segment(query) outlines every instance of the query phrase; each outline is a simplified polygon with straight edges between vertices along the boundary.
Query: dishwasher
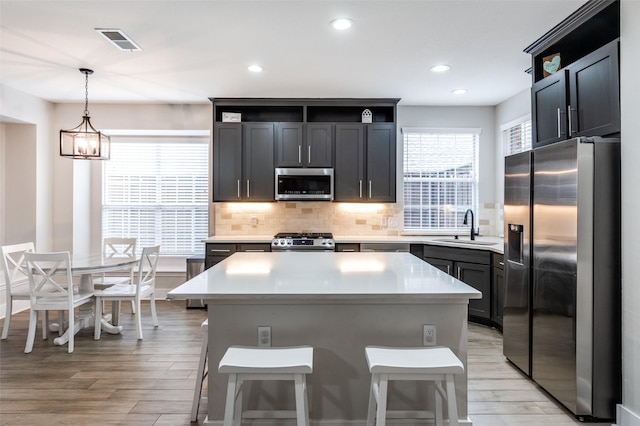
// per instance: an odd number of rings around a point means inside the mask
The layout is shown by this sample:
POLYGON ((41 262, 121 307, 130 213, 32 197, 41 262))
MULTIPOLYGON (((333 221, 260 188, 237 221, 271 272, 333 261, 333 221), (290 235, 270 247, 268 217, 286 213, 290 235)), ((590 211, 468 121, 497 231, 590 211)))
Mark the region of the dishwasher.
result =
POLYGON ((410 252, 410 243, 360 243, 360 252, 410 252))

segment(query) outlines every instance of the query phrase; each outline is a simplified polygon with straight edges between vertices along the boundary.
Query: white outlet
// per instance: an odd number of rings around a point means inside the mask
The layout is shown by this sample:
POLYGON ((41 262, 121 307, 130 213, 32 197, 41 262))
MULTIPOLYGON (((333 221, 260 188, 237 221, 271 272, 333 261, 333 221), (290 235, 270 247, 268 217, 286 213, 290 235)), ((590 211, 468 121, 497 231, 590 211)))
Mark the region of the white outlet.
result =
POLYGON ((261 347, 270 347, 271 345, 271 327, 269 326, 258 326, 258 346, 261 347))
POLYGON ((436 344, 436 326, 434 325, 423 325, 423 346, 435 346, 436 344))
POLYGON ((393 228, 394 227, 398 227, 398 218, 393 217, 389 217, 388 222, 388 226, 393 228))
POLYGON ((257 226, 258 222, 258 221, 257 217, 251 217, 250 221, 250 225, 253 227, 257 226))

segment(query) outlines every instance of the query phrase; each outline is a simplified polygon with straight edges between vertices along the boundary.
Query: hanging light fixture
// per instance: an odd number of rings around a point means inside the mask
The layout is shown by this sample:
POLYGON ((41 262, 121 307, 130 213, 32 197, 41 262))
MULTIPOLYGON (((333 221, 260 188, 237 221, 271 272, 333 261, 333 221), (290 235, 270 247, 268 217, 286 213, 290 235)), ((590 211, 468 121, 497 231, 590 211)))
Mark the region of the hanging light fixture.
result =
POLYGON ((107 160, 110 158, 110 137, 97 130, 91 125, 88 108, 88 76, 93 73, 93 69, 81 68, 78 70, 85 75, 85 104, 83 120, 77 127, 69 130, 60 130, 60 156, 76 159, 107 160))

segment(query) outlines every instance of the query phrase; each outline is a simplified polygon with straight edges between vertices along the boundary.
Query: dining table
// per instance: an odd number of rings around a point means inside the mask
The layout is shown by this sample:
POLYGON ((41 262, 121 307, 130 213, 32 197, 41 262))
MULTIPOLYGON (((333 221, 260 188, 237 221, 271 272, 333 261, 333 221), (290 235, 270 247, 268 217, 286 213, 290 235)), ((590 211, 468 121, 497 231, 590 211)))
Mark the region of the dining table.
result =
MULTIPOLYGON (((100 253, 95 254, 75 253, 71 253, 71 274, 75 276, 80 276, 79 287, 80 291, 89 292, 94 292, 93 275, 117 271, 128 270, 140 261, 140 258, 126 256, 118 257, 108 257, 100 253)), ((95 323, 95 312, 90 304, 86 304, 79 307, 79 314, 75 321, 75 328, 76 332, 83 328, 94 327, 95 323)), ((113 315, 109 314, 100 318, 102 331, 112 334, 119 334, 122 330, 122 326, 117 325, 117 311, 120 306, 116 306, 112 309, 113 315), (116 320, 115 324, 110 322, 112 318, 116 320)), ((53 340, 55 345, 64 345, 69 341, 68 328, 63 334, 53 340)), ((57 322, 50 325, 50 331, 58 331, 60 326, 57 322)), ((118 303, 114 301, 114 306, 118 303)))

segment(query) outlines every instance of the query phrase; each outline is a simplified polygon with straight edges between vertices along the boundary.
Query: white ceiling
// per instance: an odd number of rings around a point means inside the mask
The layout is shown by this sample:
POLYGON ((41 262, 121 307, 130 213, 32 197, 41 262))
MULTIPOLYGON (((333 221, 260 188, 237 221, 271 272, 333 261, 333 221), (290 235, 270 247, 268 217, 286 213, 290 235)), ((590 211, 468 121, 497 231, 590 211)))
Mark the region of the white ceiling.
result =
POLYGON ((89 102, 118 102, 207 103, 209 97, 385 97, 402 98, 403 105, 495 105, 530 86, 530 76, 524 72, 530 65, 530 58, 522 50, 583 4, 586 0, 364 0, 352 1, 310 0, 286 1, 156 0, 118 1, 0 0, 0 75, 2 84, 53 102, 75 102, 84 100, 84 77, 77 69, 85 66, 96 71, 89 79, 89 102), (119 51, 96 32, 94 28, 120 28, 142 47, 142 52, 119 51), (351 30, 339 32, 330 27, 329 22, 338 17, 349 17, 355 21, 351 30), (448 73, 436 74, 429 71, 430 65, 445 63, 452 67, 448 73), (245 69, 254 62, 264 66, 264 73, 254 75, 245 69), (467 88, 468 94, 455 96, 450 92, 456 88, 467 88))

